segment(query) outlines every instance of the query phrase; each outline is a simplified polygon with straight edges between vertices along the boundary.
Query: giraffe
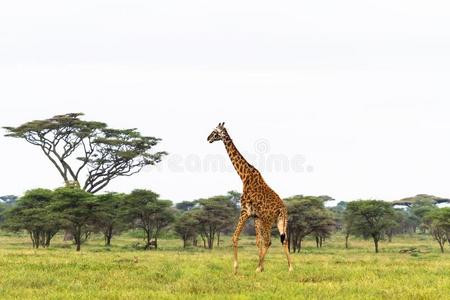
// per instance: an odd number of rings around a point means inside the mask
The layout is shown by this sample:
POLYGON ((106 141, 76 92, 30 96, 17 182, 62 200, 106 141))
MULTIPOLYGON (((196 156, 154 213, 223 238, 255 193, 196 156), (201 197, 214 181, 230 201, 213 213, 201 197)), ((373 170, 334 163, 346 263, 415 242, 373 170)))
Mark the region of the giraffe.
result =
POLYGON ((238 269, 238 242, 240 234, 245 224, 250 217, 255 218, 256 240, 256 244, 259 250, 259 263, 256 272, 262 272, 264 269, 264 259, 268 249, 271 244, 271 230, 272 226, 276 221, 280 236, 281 242, 287 259, 289 271, 293 270, 286 237, 287 231, 287 209, 282 200, 265 182, 259 171, 255 167, 248 163, 237 149, 222 122, 211 132, 207 139, 211 143, 221 140, 224 144, 230 159, 236 171, 240 177, 243 183, 243 192, 241 198, 241 210, 239 220, 232 238, 234 250, 234 260, 233 267, 235 275, 238 269))

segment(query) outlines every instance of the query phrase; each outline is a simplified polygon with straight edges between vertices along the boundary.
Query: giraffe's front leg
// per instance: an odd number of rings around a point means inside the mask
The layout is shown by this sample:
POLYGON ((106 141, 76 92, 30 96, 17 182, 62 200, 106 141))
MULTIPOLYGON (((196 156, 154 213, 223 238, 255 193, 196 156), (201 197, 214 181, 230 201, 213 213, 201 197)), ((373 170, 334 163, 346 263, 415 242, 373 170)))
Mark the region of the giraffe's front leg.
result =
POLYGON ((234 273, 237 274, 238 264, 238 259, 237 254, 238 256, 238 249, 237 251, 239 237, 242 230, 245 225, 245 224, 249 217, 249 215, 245 209, 241 210, 240 218, 232 238, 234 250, 234 262, 233 266, 234 270, 234 273))

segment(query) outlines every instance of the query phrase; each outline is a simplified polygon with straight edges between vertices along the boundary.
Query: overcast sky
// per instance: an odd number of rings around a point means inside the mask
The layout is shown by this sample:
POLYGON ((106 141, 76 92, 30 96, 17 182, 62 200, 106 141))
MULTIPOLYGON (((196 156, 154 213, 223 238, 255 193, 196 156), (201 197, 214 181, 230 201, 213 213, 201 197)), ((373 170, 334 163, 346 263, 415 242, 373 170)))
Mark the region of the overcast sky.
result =
MULTIPOLYGON (((223 144, 207 144, 206 137, 219 122, 224 121, 237 146, 262 172, 267 182, 283 197, 299 194, 316 195, 327 194, 339 200, 366 198, 393 200, 421 193, 450 197, 450 7, 447 1, 384 0, 274 1, 200 1, 196 0, 134 1, 18 1, 0 2, 0 126, 17 125, 27 121, 70 112, 84 112, 86 119, 103 121, 116 128, 136 127, 144 134, 163 138, 158 149, 171 153, 158 168, 147 169, 135 176, 115 180, 106 190, 128 192, 136 188, 150 188, 165 198, 179 201, 211 196, 243 188, 238 175, 232 171, 223 144), (222 158, 219 168, 212 166, 222 158)), ((37 187, 53 188, 62 185, 62 179, 39 150, 23 141, 4 137, 0 137, 1 194, 22 194, 25 190, 37 187)))

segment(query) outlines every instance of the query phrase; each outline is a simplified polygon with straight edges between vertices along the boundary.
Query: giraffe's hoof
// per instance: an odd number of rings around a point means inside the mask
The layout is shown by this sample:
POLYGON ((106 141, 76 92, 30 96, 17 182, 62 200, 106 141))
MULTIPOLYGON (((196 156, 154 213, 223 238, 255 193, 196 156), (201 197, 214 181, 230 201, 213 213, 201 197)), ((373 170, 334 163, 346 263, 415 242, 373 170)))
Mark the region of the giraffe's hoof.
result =
POLYGON ((293 271, 293 267, 291 266, 289 266, 289 272, 292 272, 293 271))
POLYGON ((258 266, 255 271, 257 273, 263 272, 264 268, 262 268, 258 266))

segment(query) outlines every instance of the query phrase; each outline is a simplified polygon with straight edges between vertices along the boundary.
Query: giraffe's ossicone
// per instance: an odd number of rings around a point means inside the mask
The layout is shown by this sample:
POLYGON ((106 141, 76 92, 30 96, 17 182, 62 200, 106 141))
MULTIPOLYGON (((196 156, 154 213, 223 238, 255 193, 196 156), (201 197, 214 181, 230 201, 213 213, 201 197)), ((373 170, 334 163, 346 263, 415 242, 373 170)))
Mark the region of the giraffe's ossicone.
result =
POLYGON ((293 269, 289 253, 287 239, 287 224, 288 220, 287 209, 281 198, 266 184, 259 171, 245 160, 234 144, 225 127, 224 123, 220 123, 211 133, 207 138, 208 142, 223 141, 227 152, 234 167, 243 182, 243 192, 241 198, 241 209, 239 221, 237 225, 232 239, 234 248, 234 272, 236 273, 238 268, 237 249, 239 236, 245 224, 250 217, 255 218, 256 240, 256 244, 259 249, 259 264, 256 270, 259 272, 264 270, 264 258, 271 243, 271 230, 272 226, 276 221, 280 236, 281 241, 288 263, 289 272, 293 269))

